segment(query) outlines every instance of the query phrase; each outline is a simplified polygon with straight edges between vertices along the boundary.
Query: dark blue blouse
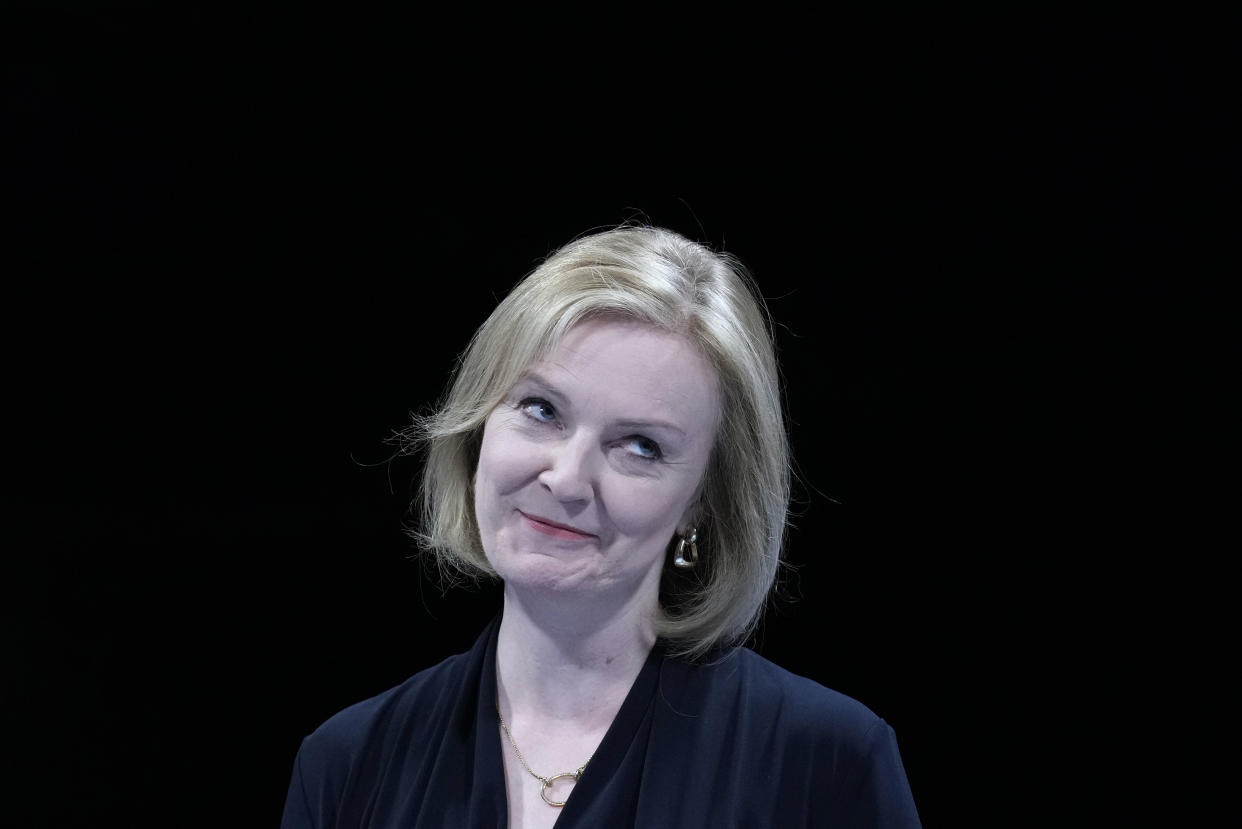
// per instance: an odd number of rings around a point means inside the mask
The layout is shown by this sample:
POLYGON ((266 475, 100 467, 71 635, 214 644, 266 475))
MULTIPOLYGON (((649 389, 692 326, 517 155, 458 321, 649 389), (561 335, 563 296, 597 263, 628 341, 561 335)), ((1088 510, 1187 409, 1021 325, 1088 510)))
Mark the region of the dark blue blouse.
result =
MULTIPOLYGON (((734 649, 704 665, 668 658, 658 644, 652 651, 616 717, 557 820, 558 829, 624 827, 920 827, 892 728, 859 702, 782 669, 747 649, 734 649)), ((282 823, 284 829, 356 827, 507 827, 507 810, 501 738, 496 711, 495 654, 498 618, 469 651, 415 675, 399 686, 336 714, 305 739, 297 756, 282 823)))

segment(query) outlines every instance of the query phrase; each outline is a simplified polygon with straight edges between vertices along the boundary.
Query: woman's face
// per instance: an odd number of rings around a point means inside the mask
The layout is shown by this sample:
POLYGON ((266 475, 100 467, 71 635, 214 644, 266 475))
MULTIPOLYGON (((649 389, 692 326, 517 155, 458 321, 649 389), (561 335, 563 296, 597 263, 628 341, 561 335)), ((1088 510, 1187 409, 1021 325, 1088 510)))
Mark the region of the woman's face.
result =
POLYGON ((486 421, 475 481, 475 509, 484 549, 493 568, 508 584, 553 591, 622 592, 627 596, 646 590, 655 604, 664 553, 675 532, 692 524, 694 500, 709 458, 720 414, 715 373, 688 339, 641 323, 597 318, 574 326, 545 360, 533 365, 486 421))

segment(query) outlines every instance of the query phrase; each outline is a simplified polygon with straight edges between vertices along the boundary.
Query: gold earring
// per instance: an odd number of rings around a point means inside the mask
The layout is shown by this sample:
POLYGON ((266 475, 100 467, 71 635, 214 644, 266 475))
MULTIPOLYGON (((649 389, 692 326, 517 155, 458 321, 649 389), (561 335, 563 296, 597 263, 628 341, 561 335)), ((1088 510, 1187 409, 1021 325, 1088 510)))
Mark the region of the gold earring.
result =
POLYGON ((691 528, 687 534, 679 536, 673 563, 677 568, 690 569, 697 565, 699 558, 697 548, 697 528, 691 528), (687 545, 689 549, 690 556, 685 555, 687 545))

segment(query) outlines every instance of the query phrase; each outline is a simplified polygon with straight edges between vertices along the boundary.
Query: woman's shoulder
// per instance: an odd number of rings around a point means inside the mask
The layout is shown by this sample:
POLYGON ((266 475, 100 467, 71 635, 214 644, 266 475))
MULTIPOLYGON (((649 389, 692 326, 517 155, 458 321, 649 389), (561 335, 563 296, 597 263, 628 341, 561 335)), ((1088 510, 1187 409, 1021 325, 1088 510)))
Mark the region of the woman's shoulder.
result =
POLYGON ((845 694, 832 689, 812 679, 795 673, 769 660, 747 648, 739 648, 736 652, 738 657, 756 677, 760 677, 774 688, 779 690, 779 697, 784 704, 802 706, 812 711, 820 711, 871 727, 879 718, 873 711, 861 702, 845 694))
POLYGON ((286 815, 319 815, 300 824, 295 820, 287 825, 336 825, 338 821, 355 826, 385 781, 423 779, 447 748, 462 757, 466 752, 462 743, 476 717, 494 625, 486 630, 474 647, 415 674, 398 685, 335 713, 303 739, 295 761, 294 772, 286 805, 286 815))
MULTIPOLYGON (((919 825, 894 733, 888 723, 863 703, 778 665, 747 649, 738 647, 697 664, 668 660, 656 716, 658 731, 671 754, 692 745, 694 756, 716 758, 702 763, 703 786, 720 777, 763 781, 774 802, 761 808, 785 815, 784 823, 802 825, 804 813, 831 817, 848 826, 915 826, 919 825)), ((739 808, 758 808, 753 801, 739 808)), ((729 825, 751 824, 744 819, 729 825)))
POLYGON ((470 694, 464 693, 468 685, 476 689, 493 643, 498 620, 494 620, 480 635, 469 650, 453 655, 434 665, 416 673, 398 685, 343 709, 326 720, 305 739, 303 747, 322 745, 335 752, 347 751, 365 743, 373 736, 391 733, 395 727, 419 730, 447 722, 448 715, 465 704, 470 694))
POLYGON ((349 751, 358 747, 367 735, 380 731, 397 719, 407 719, 411 712, 436 708, 436 703, 446 696, 446 689, 458 687, 464 681, 469 653, 453 655, 437 664, 416 673, 398 685, 340 710, 322 723, 306 738, 308 743, 324 745, 334 751, 349 751))
POLYGON ((831 737, 834 742, 865 746, 876 738, 877 732, 888 729, 885 721, 867 706, 853 698, 780 666, 747 648, 734 648, 702 663, 688 666, 687 683, 698 688, 694 696, 733 708, 733 715, 744 715, 753 721, 768 723, 770 727, 800 731, 808 738, 831 737))

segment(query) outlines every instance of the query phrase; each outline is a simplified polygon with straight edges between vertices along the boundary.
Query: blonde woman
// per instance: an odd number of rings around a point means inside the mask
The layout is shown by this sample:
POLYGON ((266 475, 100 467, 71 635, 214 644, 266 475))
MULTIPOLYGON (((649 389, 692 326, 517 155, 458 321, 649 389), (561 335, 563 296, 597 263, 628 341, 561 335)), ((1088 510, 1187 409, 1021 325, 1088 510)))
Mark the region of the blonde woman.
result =
POLYGON ((296 761, 283 823, 286 828, 363 826, 442 827, 909 827, 920 825, 891 727, 860 703, 790 673, 740 646, 757 622, 777 571, 789 494, 789 456, 772 341, 764 307, 738 262, 661 228, 626 227, 578 239, 554 254, 517 285, 472 338, 441 408, 409 431, 412 446, 425 451, 420 542, 447 576, 503 580, 503 608, 473 648, 331 718, 304 740, 296 761))

